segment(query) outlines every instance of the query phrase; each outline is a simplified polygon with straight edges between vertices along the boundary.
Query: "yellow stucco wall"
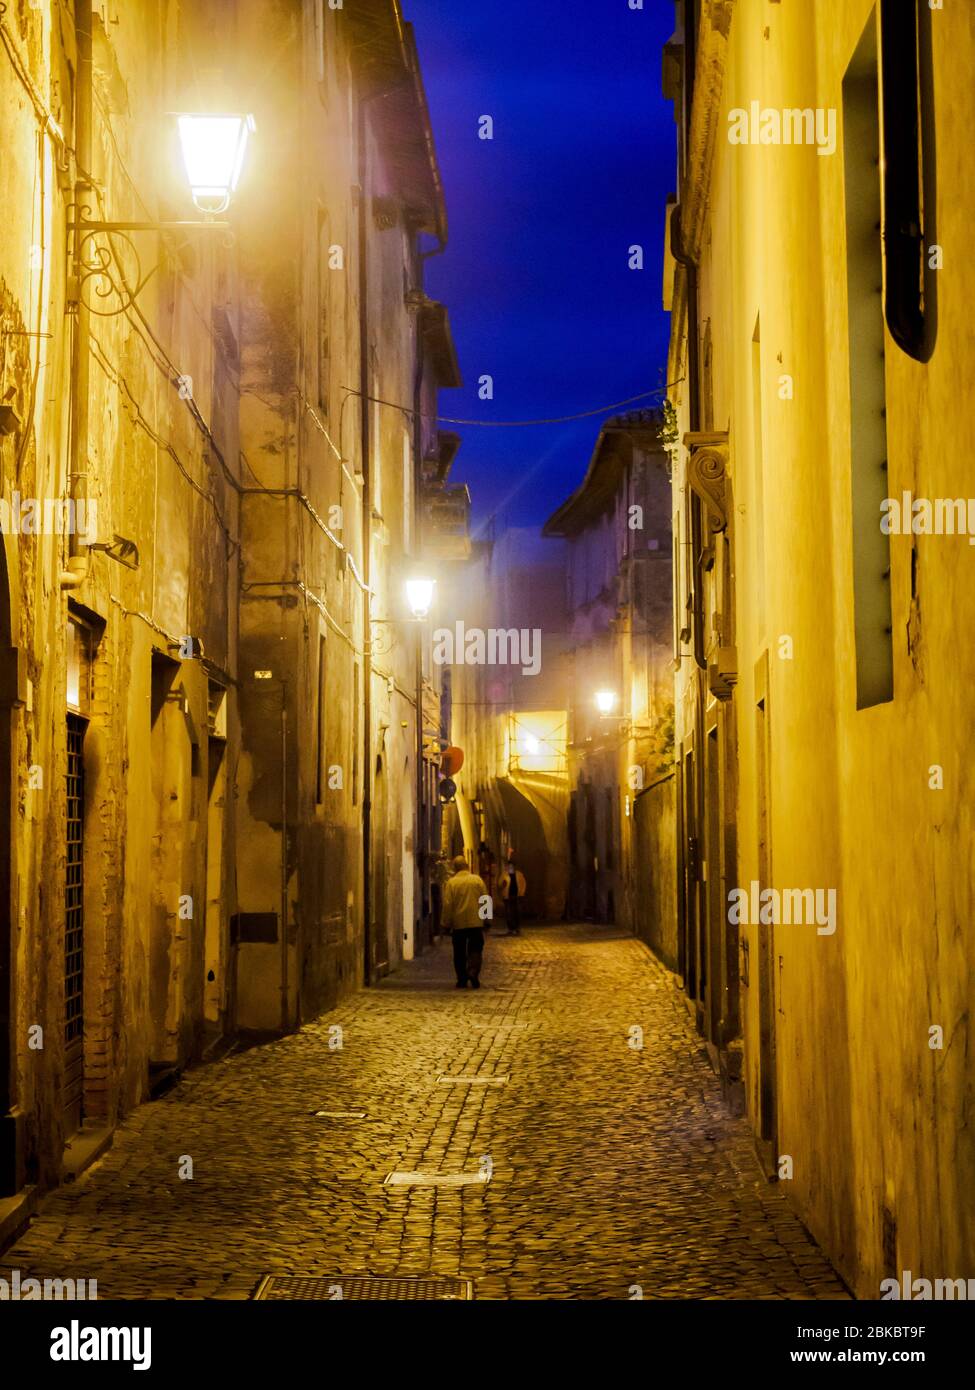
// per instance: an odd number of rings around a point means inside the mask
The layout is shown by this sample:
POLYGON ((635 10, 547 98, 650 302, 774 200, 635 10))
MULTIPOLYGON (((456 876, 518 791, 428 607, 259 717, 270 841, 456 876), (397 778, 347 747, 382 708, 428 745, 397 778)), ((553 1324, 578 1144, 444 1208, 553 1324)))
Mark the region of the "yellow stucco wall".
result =
MULTIPOLYGON (((912 610, 912 537, 890 537, 894 700, 857 711, 853 627, 850 406, 842 93, 843 75, 873 10, 868 2, 783 4, 737 0, 728 35, 701 258, 700 323, 711 322, 714 429, 728 430, 734 509, 738 684, 734 696, 740 780, 736 819, 739 885, 759 878, 755 665, 769 652, 771 884, 837 890, 837 930, 827 936, 804 924, 773 929, 779 1154, 794 1160, 789 1192, 814 1233, 861 1297, 877 1297, 884 1268, 884 1211, 896 1226, 896 1268, 932 1278, 971 1275, 975 1261, 975 1151, 966 1120, 973 1095, 968 1039, 973 998, 972 776, 965 757, 972 704, 966 634, 975 604, 975 552, 961 536, 917 536, 912 610), (836 109, 837 149, 826 156, 807 146, 732 145, 727 138, 729 112, 758 100, 762 107, 836 109), (933 763, 944 768, 944 790, 928 787, 933 763), (929 1028, 944 1028, 943 1049, 929 1048, 929 1028)), ((932 13, 938 172, 938 242, 943 246, 938 344, 928 365, 911 360, 886 336, 888 495, 965 498, 973 491, 965 444, 975 352, 970 315, 975 276, 967 249, 972 210, 970 160, 975 38, 969 6, 949 5, 932 13)), ((753 982, 742 994, 746 1097, 754 1122, 758 1108, 757 940, 754 928, 742 928, 750 947, 753 982)), ((678 678, 678 738, 690 680, 686 661, 678 678)), ((686 391, 678 391, 682 429, 687 429, 686 391)), ((671 365, 680 360, 683 332, 679 325, 671 365)))

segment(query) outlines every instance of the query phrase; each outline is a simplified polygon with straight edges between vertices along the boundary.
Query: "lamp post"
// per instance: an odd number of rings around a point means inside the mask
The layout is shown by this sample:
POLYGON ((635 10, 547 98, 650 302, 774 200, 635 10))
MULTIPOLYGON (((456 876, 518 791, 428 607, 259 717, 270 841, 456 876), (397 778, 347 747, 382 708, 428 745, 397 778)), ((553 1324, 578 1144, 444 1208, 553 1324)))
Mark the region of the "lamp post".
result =
MULTIPOLYGON (((104 279, 119 296, 121 306, 113 311, 99 310, 100 315, 126 313, 149 276, 140 276, 131 290, 121 269, 117 285, 110 270, 116 255, 113 246, 93 246, 93 238, 98 234, 228 229, 229 223, 215 220, 215 216, 226 211, 239 180, 250 134, 256 129, 252 115, 187 113, 177 115, 177 126, 186 174, 195 207, 203 214, 203 221, 118 221, 91 218, 92 180, 92 40, 90 6, 76 5, 77 80, 76 85, 75 141, 78 172, 73 213, 67 227, 72 238, 69 260, 72 270, 75 329, 72 351, 72 392, 69 497, 76 507, 88 499, 89 371, 91 305, 86 299, 85 286, 93 277, 104 279)), ((74 529, 71 534, 68 564, 60 579, 61 589, 74 589, 88 577, 91 545, 83 544, 74 529)))
MULTIPOLYGON (((408 576, 404 583, 403 593, 410 618, 369 618, 370 626, 390 626, 400 621, 416 624, 415 661, 415 706, 416 728, 415 752, 416 764, 416 839, 414 854, 416 864, 420 866, 422 850, 425 846, 425 821, 423 811, 423 696, 422 625, 429 615, 433 604, 437 581, 422 572, 408 576)), ((423 882, 421 871, 420 885, 421 903, 423 882)))
MULTIPOLYGON (((428 616, 432 607, 435 589, 435 581, 425 576, 411 576, 405 584, 407 603, 416 622, 415 665, 416 768, 416 839, 414 861, 418 871, 419 917, 421 924, 423 920, 423 898, 426 881, 426 859, 428 830, 424 802, 424 752, 423 665, 423 622, 428 616)), ((417 915, 414 905, 414 921, 417 915)))

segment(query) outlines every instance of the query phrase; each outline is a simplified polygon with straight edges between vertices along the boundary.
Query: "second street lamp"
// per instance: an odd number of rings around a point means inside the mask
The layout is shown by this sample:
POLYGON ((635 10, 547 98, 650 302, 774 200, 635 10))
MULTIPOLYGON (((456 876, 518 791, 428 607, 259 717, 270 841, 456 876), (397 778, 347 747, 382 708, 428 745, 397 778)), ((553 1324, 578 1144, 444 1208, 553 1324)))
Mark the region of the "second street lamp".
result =
POLYGON ((420 621, 427 617, 432 606, 435 586, 435 580, 425 577, 411 577, 405 584, 407 602, 413 618, 420 621))

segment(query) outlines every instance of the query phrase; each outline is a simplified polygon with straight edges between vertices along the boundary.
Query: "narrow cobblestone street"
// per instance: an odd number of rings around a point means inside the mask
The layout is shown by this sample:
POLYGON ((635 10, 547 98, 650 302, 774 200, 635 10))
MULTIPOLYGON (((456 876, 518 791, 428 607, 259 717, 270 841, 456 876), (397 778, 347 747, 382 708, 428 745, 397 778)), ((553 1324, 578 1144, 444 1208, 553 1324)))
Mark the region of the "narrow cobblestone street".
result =
POLYGON ((531 929, 521 938, 489 936, 481 992, 454 990, 447 943, 293 1036, 238 1053, 188 1074, 170 1094, 138 1110, 117 1134, 113 1148, 80 1180, 49 1195, 28 1233, 5 1254, 2 1273, 97 1278, 100 1298, 250 1298, 262 1274, 460 1274, 472 1280, 476 1299, 628 1299, 639 1285, 645 1298, 845 1298, 844 1288, 791 1212, 780 1190, 763 1182, 751 1156, 745 1121, 728 1118, 704 1054, 669 978, 640 943, 602 928, 574 926, 531 929), (382 1185, 388 1173, 477 1174, 487 1159, 491 1181, 458 1188, 393 1188, 382 1185), (507 1084, 445 1084, 440 1076, 473 1076, 507 1084), (318 1110, 366 1112, 359 1120, 315 1117, 318 1110), (633 1026, 644 1029, 642 1051, 628 1045, 633 1026), (192 1181, 178 1177, 181 1157, 193 1161, 192 1181))

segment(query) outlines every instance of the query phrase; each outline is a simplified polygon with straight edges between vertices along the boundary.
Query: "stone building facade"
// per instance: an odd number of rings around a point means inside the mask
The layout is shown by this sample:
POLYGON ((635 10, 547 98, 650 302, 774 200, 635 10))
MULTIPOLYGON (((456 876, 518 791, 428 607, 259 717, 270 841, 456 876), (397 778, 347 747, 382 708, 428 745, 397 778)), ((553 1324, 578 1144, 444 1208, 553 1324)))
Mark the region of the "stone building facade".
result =
POLYGON ((971 482, 960 439, 970 407, 972 263, 966 252, 972 197, 967 168, 975 36, 967 8, 949 5, 771 4, 764 0, 683 0, 663 68, 679 131, 678 199, 671 213, 666 277, 673 324, 668 374, 680 432, 674 483, 676 718, 680 876, 678 965, 716 1065, 747 1106, 762 1158, 858 1296, 878 1298, 883 1277, 966 1277, 975 1262, 975 1149, 965 1122, 974 1088, 967 1041, 972 1013, 971 777, 964 754, 972 697, 963 634, 974 603, 973 552, 957 526, 971 482))
POLYGON ((638 932, 666 956, 665 944, 674 916, 674 858, 671 844, 657 863, 652 848, 666 844, 673 794, 672 720, 674 684, 671 633, 671 490, 668 452, 660 437, 665 425, 660 412, 643 410, 606 420, 581 485, 544 524, 543 535, 564 538, 568 640, 568 744, 570 880, 569 915, 575 919, 615 923, 638 932), (599 710, 596 697, 603 697, 606 708, 599 710))
POLYGON ((464 752, 464 765, 454 780, 457 790, 447 819, 447 846, 451 854, 465 853, 474 867, 486 871, 481 845, 493 856, 495 884, 511 850, 526 879, 525 916, 538 921, 559 920, 565 915, 569 888, 569 860, 567 832, 568 794, 567 627, 564 542, 542 538, 531 528, 513 527, 474 543, 470 560, 456 571, 441 633, 454 636, 450 667, 450 741, 464 752))
POLYGON ((97 1148, 124 1113, 233 1032, 289 1029, 422 946, 430 933, 422 854, 438 844, 439 677, 402 599, 405 579, 427 565, 423 497, 447 485, 426 475, 436 452, 436 390, 459 382, 446 313, 423 295, 423 257, 446 243, 444 204, 413 36, 396 0, 333 7, 327 0, 128 0, 125 5, 8 4, 0 17, 0 198, 0 444, 4 521, 0 632, 0 1198, 51 1183, 97 1148), (199 221, 179 162, 172 112, 253 113, 255 127, 224 229, 174 226, 199 221), (78 220, 113 223, 109 230, 78 230, 78 220))

